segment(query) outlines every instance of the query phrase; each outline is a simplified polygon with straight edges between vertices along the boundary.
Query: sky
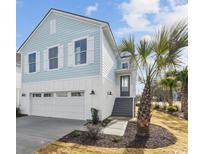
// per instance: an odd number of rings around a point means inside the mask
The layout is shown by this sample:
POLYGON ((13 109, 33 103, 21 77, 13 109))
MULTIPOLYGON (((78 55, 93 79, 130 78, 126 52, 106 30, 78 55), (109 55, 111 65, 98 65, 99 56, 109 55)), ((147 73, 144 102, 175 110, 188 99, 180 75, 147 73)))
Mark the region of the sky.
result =
MULTIPOLYGON (((130 34, 134 34, 136 42, 144 38, 149 39, 160 26, 165 25, 169 25, 187 17, 188 13, 188 4, 187 0, 16 0, 16 48, 18 48, 28 36, 44 16, 48 12, 50 8, 54 8, 78 14, 83 15, 102 20, 109 22, 117 44, 119 44, 122 38, 126 37, 130 34)), ((183 59, 186 66, 187 62, 187 48, 184 53, 183 59)), ((142 87, 138 86, 137 89, 137 93, 140 93, 142 91, 142 87)))

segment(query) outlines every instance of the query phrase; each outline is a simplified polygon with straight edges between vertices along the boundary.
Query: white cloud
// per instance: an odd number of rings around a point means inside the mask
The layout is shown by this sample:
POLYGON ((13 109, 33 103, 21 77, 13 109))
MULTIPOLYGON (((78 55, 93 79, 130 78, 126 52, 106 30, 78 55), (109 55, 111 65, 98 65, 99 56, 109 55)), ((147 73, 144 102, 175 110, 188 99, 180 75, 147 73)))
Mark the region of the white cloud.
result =
POLYGON ((188 6, 187 4, 183 5, 178 5, 172 8, 174 10, 170 11, 164 11, 157 15, 155 19, 157 23, 158 22, 161 25, 166 25, 164 24, 168 25, 173 23, 182 19, 187 18, 187 14, 188 14, 187 10, 188 6))
POLYGON ((145 39, 146 40, 151 40, 151 36, 149 35, 144 35, 141 39, 141 40, 145 39))
POLYGON ((166 24, 170 24, 187 17, 187 7, 186 0, 178 1, 180 0, 168 0, 166 1, 170 4, 166 6, 160 6, 160 0, 130 0, 127 2, 122 2, 119 6, 120 11, 121 9, 122 15, 122 20, 123 22, 124 20, 127 25, 126 27, 122 27, 117 30, 117 35, 120 36, 126 35, 126 34, 134 32, 151 32, 155 30, 158 26, 166 24), (148 17, 151 13, 152 14, 152 18, 148 18, 148 17))
POLYGON ((97 3, 94 5, 88 6, 86 9, 86 13, 84 13, 88 16, 90 16, 92 13, 97 11, 98 9, 98 3, 97 3))
MULTIPOLYGON (((130 30, 125 30, 130 32, 137 31, 149 31, 151 27, 150 22, 145 16, 146 14, 157 13, 159 12, 159 0, 129 0, 128 2, 124 2, 119 5, 119 7, 122 12, 123 16, 122 15, 122 20, 126 22, 129 27, 130 30)), ((124 31, 125 29, 126 28, 122 29, 120 29, 124 31)))
POLYGON ((177 2, 176 0, 168 0, 169 3, 172 7, 176 6, 177 2))

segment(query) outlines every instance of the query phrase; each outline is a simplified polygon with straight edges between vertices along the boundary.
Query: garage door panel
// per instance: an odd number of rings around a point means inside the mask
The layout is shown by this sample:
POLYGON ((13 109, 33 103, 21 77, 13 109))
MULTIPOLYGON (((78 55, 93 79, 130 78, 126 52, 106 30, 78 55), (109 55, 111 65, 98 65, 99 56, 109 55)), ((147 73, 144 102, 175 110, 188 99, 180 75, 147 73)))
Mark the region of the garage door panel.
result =
POLYGON ((63 118, 76 119, 83 119, 84 121, 84 96, 79 96, 81 97, 31 97, 31 105, 32 115, 42 116, 55 117, 63 118))

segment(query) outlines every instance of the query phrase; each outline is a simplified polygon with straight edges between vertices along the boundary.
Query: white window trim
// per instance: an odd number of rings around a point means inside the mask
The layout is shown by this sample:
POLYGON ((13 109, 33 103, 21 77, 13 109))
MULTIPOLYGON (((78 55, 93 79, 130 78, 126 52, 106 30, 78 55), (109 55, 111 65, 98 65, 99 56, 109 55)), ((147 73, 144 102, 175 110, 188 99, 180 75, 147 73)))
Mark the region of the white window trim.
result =
MULTIPOLYGON (((58 53, 59 55, 59 50, 60 44, 55 44, 57 45, 54 45, 47 47, 48 57, 49 57, 49 49, 51 48, 58 47, 58 53)), ((60 69, 58 65, 58 68, 52 69, 49 68, 49 58, 48 59, 48 71, 55 71, 60 69)), ((58 60, 59 60, 59 59, 58 58, 58 60)))
POLYGON ((121 62, 121 69, 129 69, 129 65, 128 61, 123 61, 125 62, 121 62), (123 64, 126 63, 128 64, 128 68, 123 68, 123 64))
MULTIPOLYGON (((72 40, 72 44, 73 44, 73 50, 74 50, 74 64, 73 67, 85 66, 89 64, 87 60, 89 59, 87 58, 87 54, 88 53, 86 49, 86 63, 83 63, 83 64, 77 64, 75 63, 75 42, 83 39, 86 39, 86 43, 87 43, 87 41, 89 36, 88 35, 81 37, 72 40)), ((88 45, 86 44, 86 45, 88 45)))
MULTIPOLYGON (((37 51, 32 51, 27 53, 28 59, 28 74, 33 74, 38 73, 35 69, 35 72, 29 72, 29 55, 35 53, 36 55, 36 59, 37 57, 37 51)), ((37 68, 37 65, 36 66, 37 68)), ((24 67, 24 69, 25 69, 25 68, 24 67)))

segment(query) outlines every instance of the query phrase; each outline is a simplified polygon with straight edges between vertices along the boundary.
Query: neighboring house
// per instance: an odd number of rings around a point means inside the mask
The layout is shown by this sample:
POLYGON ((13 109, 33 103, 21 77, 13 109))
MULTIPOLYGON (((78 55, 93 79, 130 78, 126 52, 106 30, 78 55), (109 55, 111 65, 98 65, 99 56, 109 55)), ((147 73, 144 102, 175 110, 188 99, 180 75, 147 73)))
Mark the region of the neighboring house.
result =
POLYGON ((18 108, 20 103, 21 89, 21 55, 18 53, 16 53, 16 105, 18 108))
POLYGON ((21 106, 21 111, 26 114, 32 115, 86 120, 91 118, 91 107, 95 108, 99 110, 99 116, 101 120, 106 118, 111 115, 117 115, 134 116, 134 98, 136 94, 135 90, 136 82, 136 71, 132 69, 128 61, 129 56, 125 54, 120 56, 113 36, 109 25, 107 22, 94 19, 59 10, 55 9, 51 9, 42 20, 18 50, 22 56, 22 83, 21 106))

